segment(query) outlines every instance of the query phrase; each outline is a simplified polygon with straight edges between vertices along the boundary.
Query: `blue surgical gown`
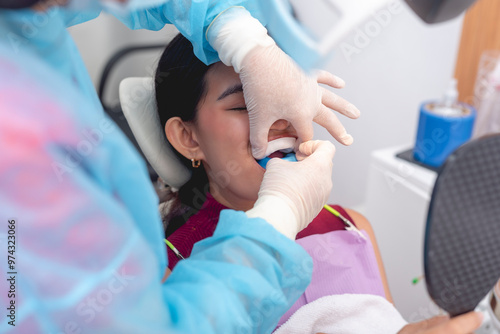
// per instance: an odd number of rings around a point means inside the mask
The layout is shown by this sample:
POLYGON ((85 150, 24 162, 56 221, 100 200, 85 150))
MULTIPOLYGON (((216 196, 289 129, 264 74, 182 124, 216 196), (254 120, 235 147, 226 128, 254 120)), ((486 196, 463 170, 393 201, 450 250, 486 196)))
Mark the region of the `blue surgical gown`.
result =
MULTIPOLYGON (((280 317, 304 291, 311 278, 311 260, 302 248, 277 232, 263 220, 247 218, 243 212, 223 211, 215 235, 196 245, 191 257, 178 265, 165 284, 160 283, 167 264, 161 223, 157 208, 157 198, 149 180, 144 163, 126 138, 104 113, 75 46, 65 29, 68 24, 83 21, 82 16, 69 14, 56 8, 44 13, 35 13, 30 10, 0 11, 0 174, 0 246, 3 252, 0 305, 2 317, 0 333, 266 333, 272 330, 280 317)), ((198 35, 199 18, 186 10, 169 11, 166 3, 154 16, 151 10, 136 14, 136 26, 158 28, 162 22, 174 22, 198 35)), ((209 1, 192 1, 191 9, 209 19, 214 16, 209 1)), ((174 9, 180 2, 169 2, 174 9)))

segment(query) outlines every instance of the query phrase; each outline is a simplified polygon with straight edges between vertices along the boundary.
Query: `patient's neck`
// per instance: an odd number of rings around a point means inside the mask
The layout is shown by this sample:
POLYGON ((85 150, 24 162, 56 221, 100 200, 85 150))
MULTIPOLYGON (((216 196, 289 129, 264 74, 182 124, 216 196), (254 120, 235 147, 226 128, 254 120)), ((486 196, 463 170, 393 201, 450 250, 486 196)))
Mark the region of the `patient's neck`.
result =
POLYGON ((238 211, 246 211, 250 210, 254 205, 257 199, 244 199, 229 191, 227 188, 223 190, 218 190, 218 187, 210 183, 210 193, 215 200, 219 203, 230 209, 238 211))

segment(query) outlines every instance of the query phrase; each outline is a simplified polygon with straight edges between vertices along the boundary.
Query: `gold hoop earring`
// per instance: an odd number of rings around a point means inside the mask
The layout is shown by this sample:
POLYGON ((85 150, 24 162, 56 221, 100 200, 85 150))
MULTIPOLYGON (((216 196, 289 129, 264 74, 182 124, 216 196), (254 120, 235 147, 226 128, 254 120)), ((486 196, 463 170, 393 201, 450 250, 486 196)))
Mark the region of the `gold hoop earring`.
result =
POLYGON ((201 164, 201 160, 199 160, 191 159, 193 169, 194 168, 199 168, 201 164))

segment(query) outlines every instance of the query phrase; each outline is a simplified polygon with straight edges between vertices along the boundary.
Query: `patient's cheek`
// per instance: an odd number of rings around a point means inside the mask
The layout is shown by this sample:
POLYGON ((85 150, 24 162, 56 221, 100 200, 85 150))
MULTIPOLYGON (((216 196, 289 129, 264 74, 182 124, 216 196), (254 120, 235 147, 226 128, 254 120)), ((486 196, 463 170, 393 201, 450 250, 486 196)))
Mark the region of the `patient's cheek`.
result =
POLYGON ((232 176, 237 176, 241 174, 242 172, 242 168, 241 163, 235 160, 232 160, 228 162, 226 168, 227 166, 227 172, 232 176))

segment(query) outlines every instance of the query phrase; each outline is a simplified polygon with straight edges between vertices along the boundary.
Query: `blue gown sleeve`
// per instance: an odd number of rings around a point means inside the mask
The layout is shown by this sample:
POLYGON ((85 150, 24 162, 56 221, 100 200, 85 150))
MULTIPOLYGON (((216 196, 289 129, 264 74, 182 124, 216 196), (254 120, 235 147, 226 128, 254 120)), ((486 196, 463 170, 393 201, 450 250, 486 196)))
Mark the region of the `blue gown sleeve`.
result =
MULTIPOLYGON (((173 24, 193 45, 194 51, 197 57, 207 65, 217 62, 219 59, 217 52, 211 47, 206 38, 206 33, 207 29, 214 19, 220 14, 231 7, 236 6, 240 6, 244 7, 256 18, 264 25, 266 24, 264 17, 262 16, 258 5, 258 1, 250 0, 159 0, 160 4, 148 9, 141 9, 128 12, 108 12, 121 21, 131 29, 137 29, 160 30, 167 24, 173 24)), ((100 10, 90 10, 83 12, 78 12, 67 10, 63 9, 65 22, 68 27, 94 19, 100 14, 100 10)))
POLYGON ((206 31, 210 24, 219 14, 233 6, 244 6, 253 16, 258 19, 265 25, 264 19, 260 13, 257 0, 179 0, 171 1, 165 0, 164 4, 155 8, 144 10, 140 10, 127 14, 112 13, 131 29, 140 29, 159 30, 169 23, 174 24, 176 27, 193 45, 196 56, 207 65, 219 61, 217 53, 210 45, 206 39, 206 31))
MULTIPOLYGON (((87 111, 93 106, 71 82, 37 57, 15 52, 0 42, 0 151, 2 155, 0 162, 0 246, 7 251, 7 221, 16 220, 15 264, 13 269, 7 267, 7 260, 0 264, 3 274, 15 270, 15 295, 11 298, 4 292, 0 298, 0 307, 5 311, 13 299, 15 306, 15 327, 8 324, 5 317, 0 324, 0 333, 239 333, 269 333, 279 319, 305 289, 311 277, 311 259, 301 247, 280 234, 264 221, 247 218, 243 212, 226 211, 222 213, 221 221, 213 237, 196 245, 192 257, 179 264, 164 285, 160 282, 166 267, 166 255, 156 197, 143 164, 127 138, 101 113, 87 111)), ((9 291, 8 281, 4 278, 0 283, 0 291, 9 291)))
POLYGON ((183 319, 182 326, 182 333, 197 333, 200 327, 208 329, 202 333, 270 333, 276 326, 279 319, 301 295, 309 283, 312 267, 311 259, 303 249, 295 247, 295 243, 276 231, 271 225, 260 219, 250 219, 242 212, 226 210, 221 213, 218 225, 213 237, 205 239, 195 245, 189 259, 179 262, 168 279, 165 287, 172 305, 183 319), (184 318, 190 317, 191 321, 184 318))

